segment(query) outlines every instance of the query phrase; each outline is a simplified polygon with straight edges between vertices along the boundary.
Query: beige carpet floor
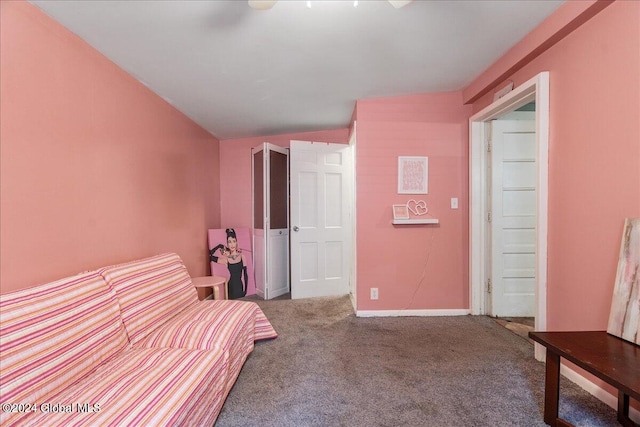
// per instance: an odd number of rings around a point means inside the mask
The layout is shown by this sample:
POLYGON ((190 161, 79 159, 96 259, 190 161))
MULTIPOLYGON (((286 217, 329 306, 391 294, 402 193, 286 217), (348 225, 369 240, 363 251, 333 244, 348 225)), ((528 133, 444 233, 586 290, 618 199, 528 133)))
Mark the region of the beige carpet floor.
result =
MULTIPOLYGON (((218 418, 216 426, 492 426, 543 426, 544 365, 534 359, 532 343, 489 318, 481 316, 436 317, 360 318, 355 317, 348 297, 299 300, 257 301, 280 335, 277 339, 258 343, 247 361, 218 418)), ((560 415, 578 427, 617 426, 615 411, 564 378, 561 384, 560 415)))

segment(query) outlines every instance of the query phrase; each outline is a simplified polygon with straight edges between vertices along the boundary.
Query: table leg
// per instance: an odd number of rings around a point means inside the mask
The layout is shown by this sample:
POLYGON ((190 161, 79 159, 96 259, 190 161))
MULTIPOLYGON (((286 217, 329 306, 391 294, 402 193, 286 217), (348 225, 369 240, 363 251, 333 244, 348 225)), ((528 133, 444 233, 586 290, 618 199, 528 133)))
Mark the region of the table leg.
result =
POLYGON ((547 349, 546 356, 545 394, 544 413, 544 422, 551 426, 556 426, 556 421, 558 418, 559 403, 560 369, 560 356, 552 352, 547 349))
POLYGON ((622 426, 629 427, 638 427, 639 425, 629 418, 629 409, 630 397, 622 391, 618 390, 618 406, 617 417, 618 421, 622 426))

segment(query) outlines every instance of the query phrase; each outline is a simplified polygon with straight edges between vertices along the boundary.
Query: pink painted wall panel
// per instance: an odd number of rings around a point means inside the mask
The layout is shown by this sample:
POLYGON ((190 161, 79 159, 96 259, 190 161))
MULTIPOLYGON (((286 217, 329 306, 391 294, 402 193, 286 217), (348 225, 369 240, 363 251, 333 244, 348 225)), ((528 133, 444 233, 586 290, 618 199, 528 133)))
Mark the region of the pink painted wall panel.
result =
POLYGON ((282 147, 289 147, 290 140, 298 140, 341 143, 348 143, 349 132, 348 128, 324 131, 256 137, 220 141, 220 193, 221 215, 221 228, 235 228, 245 227, 252 228, 251 183, 251 148, 258 146, 264 142, 268 142, 282 147))
POLYGON ((393 310, 468 309, 468 187, 466 178, 468 165, 468 118, 472 108, 463 106, 461 92, 455 92, 357 101, 356 177, 357 183, 358 310, 393 310), (397 156, 429 156, 429 195, 397 195, 397 156), (440 220, 440 225, 392 225, 392 204, 405 204, 410 199, 425 200, 430 214, 440 220), (369 299, 370 287, 379 288, 379 298, 376 302, 369 299), (452 196, 459 199, 459 209, 452 210, 449 203, 452 196))
POLYGON ((463 90, 464 103, 473 103, 490 91, 492 93, 505 85, 505 80, 511 75, 543 52, 551 47, 592 17, 611 4, 613 0, 583 0, 579 1, 567 1, 552 14, 501 57, 463 90))
MULTIPOLYGON (((548 330, 605 330, 607 326, 622 232, 625 217, 640 217, 640 77, 640 2, 616 1, 512 76, 516 86, 542 71, 548 70, 550 74, 549 229, 548 266, 548 330)), ((487 95, 473 105, 475 112, 489 104, 491 95, 487 95)))
POLYGON ((178 252, 193 276, 208 273, 206 229, 219 227, 218 141, 175 109, 74 35, 27 2, 2 2, 0 33, 2 44, 0 63, 1 164, 0 177, 2 182, 0 228, 1 236, 0 284, 2 293, 106 265, 165 252, 178 252))
MULTIPOLYGON (((550 71, 549 231, 548 246, 548 330, 605 330, 607 326, 624 218, 640 216, 640 49, 640 3, 616 1, 510 77, 517 86, 542 71, 550 71)), ((473 104, 474 111, 479 111, 491 102, 491 92, 473 104)), ((615 390, 589 374, 583 374, 615 396, 615 390)), ((529 44, 524 47, 533 50, 537 46, 529 44)))
MULTIPOLYGON (((640 63, 640 2, 615 1, 540 56, 509 77, 517 86, 541 71, 550 71, 549 230, 548 266, 548 330, 605 330, 607 326, 624 218, 640 216, 640 63)), ((473 104, 474 111, 478 111, 491 102, 490 93, 473 104)), ((615 390, 589 374, 582 374, 615 396, 615 390)))

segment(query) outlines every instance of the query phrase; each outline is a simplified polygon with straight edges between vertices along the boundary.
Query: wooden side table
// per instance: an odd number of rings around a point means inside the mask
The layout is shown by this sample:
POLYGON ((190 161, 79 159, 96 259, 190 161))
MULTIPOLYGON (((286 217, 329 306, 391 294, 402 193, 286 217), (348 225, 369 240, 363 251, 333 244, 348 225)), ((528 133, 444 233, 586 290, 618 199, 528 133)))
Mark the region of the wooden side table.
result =
POLYGON ((192 278, 192 282, 198 293, 198 297, 201 301, 206 298, 206 288, 212 288, 213 292, 213 297, 215 300, 224 299, 228 299, 228 295, 227 282, 224 277, 216 276, 205 276, 201 277, 192 278))
POLYGON ((558 417, 559 401, 560 369, 560 359, 564 358, 618 389, 618 420, 624 427, 636 427, 640 426, 629 418, 629 404, 630 398, 640 400, 640 346, 609 334, 604 331, 575 331, 573 332, 529 332, 530 338, 546 347, 545 401, 544 406, 544 420, 546 424, 556 427, 572 425, 558 417))

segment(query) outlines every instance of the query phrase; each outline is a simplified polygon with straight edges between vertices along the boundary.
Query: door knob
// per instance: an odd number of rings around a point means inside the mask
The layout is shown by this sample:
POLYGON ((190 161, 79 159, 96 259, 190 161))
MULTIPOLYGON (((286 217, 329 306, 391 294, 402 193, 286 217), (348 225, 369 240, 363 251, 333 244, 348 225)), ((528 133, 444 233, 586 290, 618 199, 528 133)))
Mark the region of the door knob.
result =
POLYGON ((297 232, 299 231, 299 227, 298 226, 294 226, 293 229, 293 231, 297 232))

